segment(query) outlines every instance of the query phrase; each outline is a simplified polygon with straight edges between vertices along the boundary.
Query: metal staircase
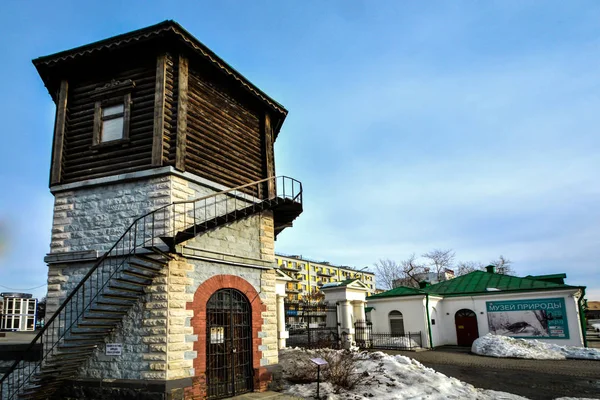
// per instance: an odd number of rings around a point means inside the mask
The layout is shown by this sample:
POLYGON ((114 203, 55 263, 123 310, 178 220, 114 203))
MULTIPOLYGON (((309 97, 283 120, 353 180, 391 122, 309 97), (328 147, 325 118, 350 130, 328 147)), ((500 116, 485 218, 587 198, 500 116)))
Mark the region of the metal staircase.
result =
POLYGON ((36 350, 41 351, 41 360, 29 361, 23 357, 15 362, 0 380, 0 400, 21 399, 48 399, 65 381, 75 378, 78 370, 112 331, 117 328, 126 314, 145 295, 145 288, 152 284, 154 277, 167 274, 167 265, 177 245, 208 231, 266 210, 273 210, 276 234, 290 224, 302 211, 302 186, 300 182, 283 176, 265 179, 197 199, 171 203, 136 219, 117 241, 90 269, 49 319, 45 326, 34 338, 24 355, 36 350), (272 195, 260 195, 266 192, 272 195))

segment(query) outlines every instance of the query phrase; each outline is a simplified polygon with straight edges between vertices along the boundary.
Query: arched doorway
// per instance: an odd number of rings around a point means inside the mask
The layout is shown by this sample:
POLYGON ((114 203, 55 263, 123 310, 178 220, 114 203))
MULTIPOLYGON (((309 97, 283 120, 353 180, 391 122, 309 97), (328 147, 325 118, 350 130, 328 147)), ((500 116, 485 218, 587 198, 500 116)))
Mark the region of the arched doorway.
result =
POLYGON ((474 340, 479 337, 478 330, 477 318, 476 314, 472 310, 466 309, 462 309, 457 311, 455 315, 455 319, 457 338, 457 346, 471 346, 474 340))
POLYGON ((215 399, 233 396, 253 390, 252 333, 252 316, 250 302, 244 294, 235 289, 222 289, 215 292, 207 302, 206 311, 206 374, 208 399, 215 399))
POLYGON ((400 335, 404 335, 405 331, 404 332, 403 314, 399 311, 394 310, 390 312, 388 316, 390 325, 390 330, 391 334, 400 335))

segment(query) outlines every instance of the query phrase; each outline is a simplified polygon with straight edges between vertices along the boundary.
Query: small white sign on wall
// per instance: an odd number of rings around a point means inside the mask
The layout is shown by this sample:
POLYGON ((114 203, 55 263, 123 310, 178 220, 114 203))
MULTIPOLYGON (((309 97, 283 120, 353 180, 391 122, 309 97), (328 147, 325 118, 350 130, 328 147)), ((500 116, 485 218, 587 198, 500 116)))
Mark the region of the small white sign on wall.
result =
POLYGON ((124 346, 120 343, 107 343, 105 349, 105 355, 110 356, 120 356, 122 353, 122 346, 124 346))
POLYGON ((224 327, 211 327, 210 330, 210 344, 220 344, 224 343, 224 327))

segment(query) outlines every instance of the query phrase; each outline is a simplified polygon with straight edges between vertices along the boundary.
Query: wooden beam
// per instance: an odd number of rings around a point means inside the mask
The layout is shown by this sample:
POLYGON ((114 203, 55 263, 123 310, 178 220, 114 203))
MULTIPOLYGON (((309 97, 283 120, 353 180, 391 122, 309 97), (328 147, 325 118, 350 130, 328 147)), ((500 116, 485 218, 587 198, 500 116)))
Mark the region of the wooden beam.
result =
POLYGON ((175 168, 181 171, 185 171, 186 147, 187 124, 188 102, 188 59, 181 55, 179 56, 178 71, 178 92, 177 115, 176 151, 175 168))
MULTIPOLYGON (((264 134, 265 158, 265 162, 266 178, 273 177, 275 176, 274 158, 274 150, 273 131, 271 125, 271 121, 269 113, 265 113, 264 126, 265 131, 264 134)), ((276 195, 275 181, 270 179, 267 183, 267 195, 270 199, 276 195)))
POLYGON ((61 80, 60 89, 58 101, 56 105, 56 114, 54 132, 52 159, 51 166, 50 185, 58 184, 61 180, 62 166, 62 157, 64 145, 64 140, 66 116, 68 88, 68 82, 65 80, 61 80))
POLYGON ((157 59, 154 104, 153 144, 152 153, 152 166, 162 166, 163 160, 163 147, 164 125, 165 94, 166 76, 166 54, 160 54, 157 59))

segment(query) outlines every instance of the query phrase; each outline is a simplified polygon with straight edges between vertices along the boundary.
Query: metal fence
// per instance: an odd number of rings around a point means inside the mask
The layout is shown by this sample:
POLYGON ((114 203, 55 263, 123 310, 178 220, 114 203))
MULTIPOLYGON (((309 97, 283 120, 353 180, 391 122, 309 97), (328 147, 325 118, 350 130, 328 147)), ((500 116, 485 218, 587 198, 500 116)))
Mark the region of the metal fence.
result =
POLYGON ((405 350, 411 350, 419 348, 422 348, 422 332, 388 333, 380 333, 372 331, 372 324, 367 321, 355 321, 355 340, 358 347, 362 349, 382 349, 405 350))
POLYGON ((337 307, 321 304, 306 304, 299 302, 290 302, 285 304, 285 314, 286 328, 289 333, 289 337, 286 342, 287 347, 318 348, 339 348, 341 347, 338 329, 337 314, 337 307))

